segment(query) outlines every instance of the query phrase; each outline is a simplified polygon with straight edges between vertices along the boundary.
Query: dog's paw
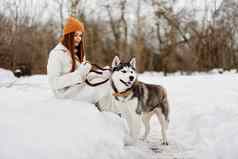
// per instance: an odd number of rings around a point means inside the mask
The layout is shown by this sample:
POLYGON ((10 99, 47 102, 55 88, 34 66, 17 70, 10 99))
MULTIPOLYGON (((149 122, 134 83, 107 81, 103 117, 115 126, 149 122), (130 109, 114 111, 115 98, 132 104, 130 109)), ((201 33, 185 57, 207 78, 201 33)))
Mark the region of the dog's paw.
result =
POLYGON ((168 142, 163 142, 160 144, 168 146, 168 142))
POLYGON ((145 142, 147 141, 147 136, 144 136, 139 139, 145 142))
POLYGON ((125 136, 124 141, 124 145, 126 146, 130 146, 135 144, 136 143, 135 139, 134 139, 128 135, 129 136, 125 136))
POLYGON ((147 139, 143 137, 138 139, 141 141, 146 142, 147 142, 147 139))
POLYGON ((161 139, 161 145, 165 145, 168 146, 168 141, 166 140, 161 139))

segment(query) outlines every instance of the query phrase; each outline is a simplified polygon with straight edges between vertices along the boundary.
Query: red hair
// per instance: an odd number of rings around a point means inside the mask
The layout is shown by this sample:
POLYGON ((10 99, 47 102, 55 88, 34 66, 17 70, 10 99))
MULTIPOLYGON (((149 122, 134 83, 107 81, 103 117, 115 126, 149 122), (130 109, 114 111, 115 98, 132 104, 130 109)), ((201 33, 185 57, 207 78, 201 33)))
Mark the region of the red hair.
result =
POLYGON ((85 54, 84 47, 84 39, 82 34, 82 39, 78 46, 76 47, 75 48, 74 40, 74 36, 75 32, 72 32, 67 34, 63 36, 62 44, 69 50, 71 57, 72 61, 72 65, 70 73, 71 72, 73 72, 76 68, 76 60, 77 60, 81 63, 83 62, 85 54), (74 50, 76 49, 77 51, 75 52, 74 50))

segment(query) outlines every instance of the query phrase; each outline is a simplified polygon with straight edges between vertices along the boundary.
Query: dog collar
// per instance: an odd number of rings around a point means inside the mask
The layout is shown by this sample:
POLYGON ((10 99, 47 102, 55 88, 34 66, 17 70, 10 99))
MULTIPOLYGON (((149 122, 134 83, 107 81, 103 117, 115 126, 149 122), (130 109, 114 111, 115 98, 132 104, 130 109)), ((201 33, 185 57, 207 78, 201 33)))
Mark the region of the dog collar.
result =
POLYGON ((132 90, 132 87, 122 92, 118 92, 117 87, 116 89, 115 85, 113 81, 111 81, 111 85, 114 91, 115 92, 111 94, 116 98, 114 99, 119 100, 118 96, 119 97, 125 97, 129 96, 132 90))
POLYGON ((126 97, 130 95, 131 91, 132 90, 126 90, 128 91, 120 92, 115 92, 111 95, 118 97, 126 97))

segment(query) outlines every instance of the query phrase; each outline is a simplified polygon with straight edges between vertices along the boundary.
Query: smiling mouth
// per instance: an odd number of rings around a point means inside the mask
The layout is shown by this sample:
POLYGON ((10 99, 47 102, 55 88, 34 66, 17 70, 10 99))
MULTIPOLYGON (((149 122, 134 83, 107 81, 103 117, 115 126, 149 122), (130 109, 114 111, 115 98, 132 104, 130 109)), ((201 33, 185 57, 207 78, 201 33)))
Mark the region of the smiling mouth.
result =
POLYGON ((130 82, 126 82, 121 79, 120 78, 120 82, 122 82, 125 86, 130 87, 128 86, 132 83, 130 82))

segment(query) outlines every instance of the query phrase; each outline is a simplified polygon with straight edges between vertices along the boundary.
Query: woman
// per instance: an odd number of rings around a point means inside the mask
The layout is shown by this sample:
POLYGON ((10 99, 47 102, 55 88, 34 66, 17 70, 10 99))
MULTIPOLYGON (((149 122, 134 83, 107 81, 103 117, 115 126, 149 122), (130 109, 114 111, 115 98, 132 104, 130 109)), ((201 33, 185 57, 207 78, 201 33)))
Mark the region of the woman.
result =
MULTIPOLYGON (((64 27, 63 37, 61 41, 57 45, 50 53, 49 56, 47 68, 47 72, 50 86, 55 96, 59 98, 68 98, 77 99, 93 103, 95 103, 104 95, 102 92, 98 92, 106 85, 102 85, 95 87, 91 87, 86 84, 85 81, 89 72, 92 67, 90 63, 86 61, 84 49, 84 35, 85 29, 83 23, 82 23, 73 17, 69 17, 64 27)), ((107 72, 100 76, 104 78, 109 78, 110 74, 107 72)))

